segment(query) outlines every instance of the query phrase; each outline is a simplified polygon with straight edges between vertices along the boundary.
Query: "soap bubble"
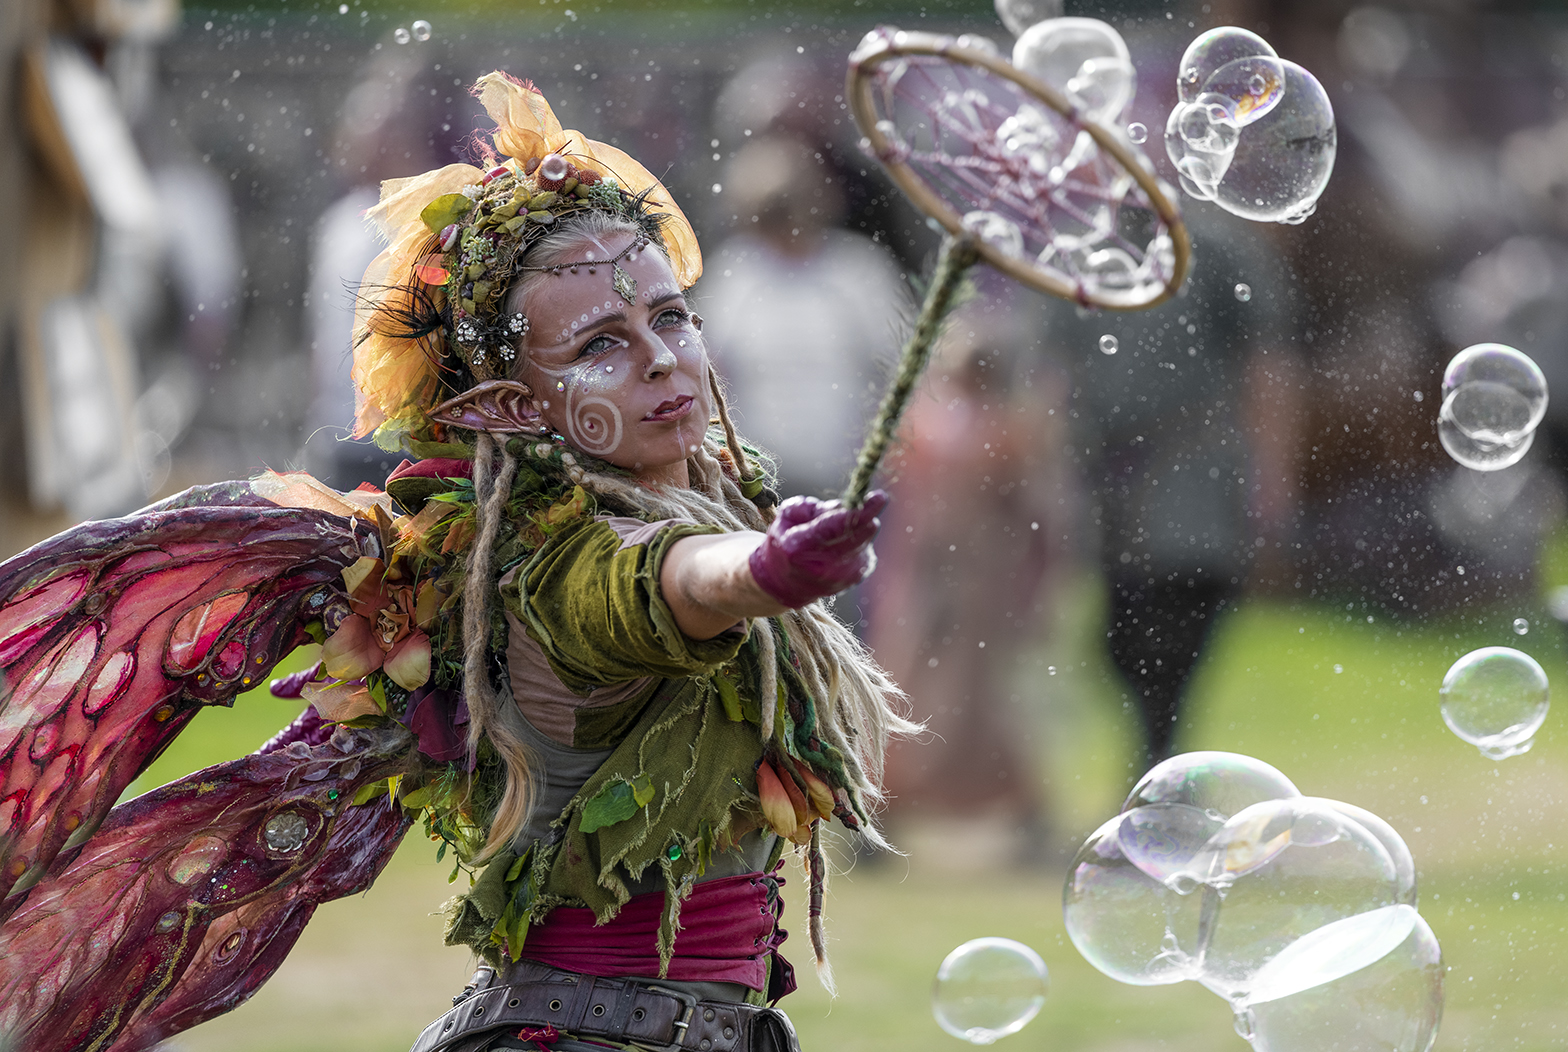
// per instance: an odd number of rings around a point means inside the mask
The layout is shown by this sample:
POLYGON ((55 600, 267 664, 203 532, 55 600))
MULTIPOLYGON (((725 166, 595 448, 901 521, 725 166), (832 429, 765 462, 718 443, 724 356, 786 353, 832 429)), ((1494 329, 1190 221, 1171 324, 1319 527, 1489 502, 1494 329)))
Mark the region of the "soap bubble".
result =
POLYGON ((400 26, 395 29, 393 36, 396 42, 401 45, 408 44, 411 38, 409 30, 404 27, 400 26))
POLYGON ((1517 462, 1527 452, 1547 407, 1548 396, 1545 378, 1534 362, 1516 348, 1485 342, 1465 349, 1451 360, 1444 374, 1438 434, 1446 450, 1460 464, 1478 470, 1496 470, 1517 462))
POLYGON ((1208 888, 1201 894, 1182 894, 1140 869, 1123 851, 1123 833, 1128 815, 1118 815, 1105 823, 1089 837, 1070 864, 1063 892, 1063 916, 1068 935, 1084 959, 1112 979, 1135 985, 1164 985, 1198 977, 1201 964, 1200 925, 1205 899, 1215 894, 1208 888))
POLYGON ((1531 656, 1509 647, 1487 647, 1472 652, 1459 659, 1446 673, 1440 689, 1442 719, 1462 739, 1477 746, 1485 757, 1499 760, 1528 751, 1549 709, 1549 682, 1543 669, 1531 656))
POLYGON ((1528 634, 1530 626, 1528 620, 1524 618, 1515 618, 1512 624, 1512 629, 1516 635, 1522 636, 1528 634))
POLYGON ((1534 432, 1530 432, 1520 441, 1514 445, 1483 444, 1467 436, 1454 422, 1450 415, 1440 410, 1438 421, 1438 435, 1441 445, 1454 461, 1464 467, 1478 471, 1495 471, 1511 466, 1521 460, 1529 451, 1533 444, 1534 432))
POLYGON ((1205 811, 1222 821, 1251 805, 1268 800, 1300 797, 1299 791, 1285 775, 1267 763, 1241 754, 1216 751, 1198 751, 1173 756, 1150 769, 1134 786, 1122 807, 1124 813, 1138 807, 1154 804, 1181 803, 1205 811))
POLYGON ((1141 145, 1146 141, 1148 132, 1147 126, 1140 122, 1132 122, 1127 126, 1126 133, 1129 141, 1136 145, 1141 145))
POLYGON ((1231 213, 1256 221, 1299 222, 1311 213, 1331 174, 1337 149, 1336 129, 1332 106, 1321 84, 1310 72, 1293 62, 1280 61, 1284 76, 1284 92, 1273 107, 1242 130, 1227 168, 1215 191, 1214 201, 1231 213))
MULTIPOLYGON (((1329 924, 1399 903, 1400 889, 1395 863, 1378 839, 1358 822, 1320 800, 1299 797, 1257 803, 1235 814, 1191 860, 1190 874, 1217 891, 1221 901, 1208 929, 1199 982, 1234 1003, 1244 1003, 1261 969, 1293 943, 1329 924)), ((1361 942, 1342 940, 1332 944, 1350 959, 1365 952, 1361 942)), ((1352 931, 1362 940, 1376 940, 1381 929, 1352 931)))
POLYGON ((1249 302, 1252 296, 1252 291, 1251 286, 1245 283, 1237 283, 1234 289, 1234 294, 1236 299, 1241 302, 1249 302))
POLYGON ((1013 65, 1061 91, 1078 104, 1086 119, 1096 121, 1112 120, 1122 112, 1134 94, 1136 76, 1126 44, 1116 30, 1102 21, 1086 18, 1053 18, 1029 27, 1015 42, 1012 59, 1013 65))
POLYGON ((971 211, 962 217, 963 226, 982 240, 994 246, 1008 256, 1018 257, 1023 255, 1023 236, 1018 224, 1000 214, 989 211, 971 211))
POLYGON ((1358 823, 1378 841, 1388 853, 1394 866, 1397 887, 1396 902, 1413 907, 1418 903, 1417 878, 1413 856, 1403 839, 1392 826, 1376 814, 1351 804, 1336 800, 1318 799, 1317 801, 1358 823))
POLYGON ((1204 84, 1198 98, 1217 96, 1226 111, 1226 119, 1240 129, 1260 119, 1274 109, 1283 97, 1285 82, 1284 64, 1279 59, 1266 56, 1256 56, 1236 60, 1220 68, 1204 84))
POLYGON ((1111 334, 1105 334, 1100 337, 1098 345, 1101 352, 1106 355, 1114 355, 1119 348, 1119 341, 1117 337, 1111 334))
POLYGON ((1164 803, 1137 807, 1124 813, 1118 831, 1119 843, 1124 857, 1147 875, 1183 893, 1192 890, 1191 881, 1182 879, 1191 871, 1193 858, 1222 826, 1223 820, 1195 807, 1179 803, 1164 803))
POLYGON ((432 33, 432 24, 428 21, 423 19, 419 19, 412 22, 410 28, 412 38, 416 41, 423 42, 431 39, 432 33))
POLYGON ((1204 91, 1203 86, 1214 73, 1236 60, 1260 56, 1277 59, 1276 51, 1260 36, 1238 27, 1226 26, 1207 31, 1196 38, 1188 47, 1178 68, 1178 93, 1181 103, 1191 103, 1204 91))
POLYGON ((991 1044, 1001 1037, 1017 1032, 1037 1015, 1045 1001, 1049 986, 1048 969, 1039 955, 1029 947, 1010 939, 991 937, 968 941, 947 955, 938 969, 932 996, 932 1010, 937 1022, 946 1032, 980 1046, 991 1044))
POLYGON ((1229 115, 1233 108, 1230 100, 1217 96, 1203 95, 1190 104, 1179 104, 1171 112, 1164 132, 1167 154, 1177 169, 1181 185, 1190 195, 1206 200, 1212 200, 1218 185, 1230 167, 1241 132, 1229 115))
POLYGON ((1428 924, 1409 905, 1395 905, 1332 924, 1290 946, 1258 973, 1261 988, 1237 1015, 1237 1030, 1249 1038, 1255 1052, 1427 1052, 1434 1043, 1443 1008, 1443 967, 1440 947, 1428 924), (1345 946, 1355 947, 1356 953, 1344 954, 1345 946), (1383 947, 1389 951, 1369 961, 1383 947))
POLYGON ((1063 0, 995 0, 995 8, 998 15, 1008 30, 1016 37, 1022 35, 1028 28, 1046 20, 1060 17, 1063 10, 1063 0))

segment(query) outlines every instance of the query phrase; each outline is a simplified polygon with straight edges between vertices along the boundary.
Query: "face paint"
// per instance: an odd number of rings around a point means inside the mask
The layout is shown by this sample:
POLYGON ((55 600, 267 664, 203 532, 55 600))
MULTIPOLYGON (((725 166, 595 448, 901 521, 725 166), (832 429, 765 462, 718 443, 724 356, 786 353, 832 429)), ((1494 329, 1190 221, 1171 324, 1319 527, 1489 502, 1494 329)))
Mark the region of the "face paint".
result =
POLYGON ((535 327, 526 343, 527 361, 521 379, 537 390, 554 390, 555 396, 539 405, 545 421, 576 449, 652 479, 685 482, 684 461, 703 440, 711 409, 706 351, 665 257, 658 251, 629 252, 621 264, 637 287, 636 301, 605 297, 606 273, 563 272, 533 286, 527 301, 535 327))

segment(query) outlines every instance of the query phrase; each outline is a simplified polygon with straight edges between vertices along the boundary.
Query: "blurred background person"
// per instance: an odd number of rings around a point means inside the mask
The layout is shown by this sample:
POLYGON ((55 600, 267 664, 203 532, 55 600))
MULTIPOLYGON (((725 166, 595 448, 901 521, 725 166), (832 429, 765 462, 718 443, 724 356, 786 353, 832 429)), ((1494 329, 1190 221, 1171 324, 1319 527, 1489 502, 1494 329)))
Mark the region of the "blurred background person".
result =
POLYGON ((896 322, 908 299, 894 258, 865 236, 837 227, 844 215, 844 198, 817 151, 793 136, 777 134, 751 139, 726 167, 722 181, 737 217, 736 231, 706 259, 700 306, 717 365, 736 390, 736 403, 750 407, 739 427, 784 464, 780 495, 835 495, 845 485, 868 420, 880 398, 886 371, 898 352, 896 322))
POLYGON ((1062 377, 1040 361, 1031 312, 994 272, 976 276, 994 295, 979 295, 954 316, 933 356, 923 388, 906 413, 888 467, 894 499, 885 515, 877 571, 865 588, 870 609, 866 637, 877 659, 907 692, 915 718, 925 723, 928 734, 889 750, 885 780, 888 798, 885 816, 893 841, 908 849, 930 832, 951 838, 955 823, 986 844, 973 850, 1023 862, 1042 861, 1053 846, 1037 730, 1039 684, 1021 682, 1020 653, 1038 643, 1048 622, 1050 572, 1056 561, 1050 542, 1060 524, 1062 377))
POLYGON ((6 498, 0 505, 0 542, 11 552, 77 519, 121 514, 144 502, 148 492, 136 407, 140 384, 134 311, 146 293, 138 278, 157 267, 165 242, 156 189, 134 140, 125 98, 105 67, 120 50, 147 47, 175 30, 180 8, 171 0, 133 5, 16 0, 0 16, 0 61, 5 65, 0 101, 0 238, 8 245, 6 271, 0 275, 0 339, 5 343, 3 437, 11 455, 2 459, 6 498))
POLYGON ((1284 356, 1280 311, 1288 292, 1265 231, 1212 209, 1194 210, 1187 217, 1193 242, 1193 269, 1180 295, 1147 311, 1086 313, 1061 300, 1046 303, 1047 344, 1071 369, 1069 454, 1082 473, 1090 521, 1087 525, 1103 576, 1107 607, 1105 636, 1109 654, 1123 681, 1125 703, 1137 712, 1144 742, 1131 767, 1138 773, 1174 752, 1189 679, 1218 617, 1240 595, 1253 550, 1269 542, 1249 521, 1251 435, 1244 433, 1242 414, 1247 366, 1253 356, 1284 356))
POLYGON ((416 174, 456 160, 458 138, 441 102, 445 95, 434 91, 436 75, 421 55, 393 47, 375 53, 344 100, 337 121, 330 172, 341 194, 317 219, 312 234, 304 333, 310 352, 313 392, 305 418, 304 466, 318 478, 345 491, 367 482, 380 486, 403 456, 383 451, 371 439, 353 440, 347 436, 355 411, 351 338, 357 287, 370 263, 384 246, 363 216, 379 199, 381 181, 416 174))

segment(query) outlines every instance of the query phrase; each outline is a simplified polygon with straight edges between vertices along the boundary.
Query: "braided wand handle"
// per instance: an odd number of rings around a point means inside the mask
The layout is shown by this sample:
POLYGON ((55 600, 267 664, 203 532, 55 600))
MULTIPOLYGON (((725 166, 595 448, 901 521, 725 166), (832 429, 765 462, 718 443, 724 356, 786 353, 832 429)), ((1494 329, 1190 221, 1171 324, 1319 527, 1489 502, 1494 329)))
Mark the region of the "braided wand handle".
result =
POLYGON ((955 297, 964 276, 980 255, 973 235, 965 234, 944 237, 933 276, 909 339, 902 350, 897 370, 859 454, 856 466, 842 497, 845 506, 860 507, 870 488, 872 479, 897 431, 898 425, 916 385, 928 363, 943 321, 955 305, 955 297))

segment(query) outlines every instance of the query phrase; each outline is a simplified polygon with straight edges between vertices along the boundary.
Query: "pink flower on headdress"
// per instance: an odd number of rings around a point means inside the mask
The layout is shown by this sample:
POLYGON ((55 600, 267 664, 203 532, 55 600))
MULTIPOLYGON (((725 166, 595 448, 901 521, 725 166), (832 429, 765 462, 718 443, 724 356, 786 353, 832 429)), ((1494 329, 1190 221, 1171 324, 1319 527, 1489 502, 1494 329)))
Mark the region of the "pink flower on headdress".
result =
POLYGON ((379 559, 364 557, 343 571, 353 612, 323 644, 322 659, 326 673, 338 680, 358 680, 379 669, 408 691, 420 687, 430 678, 431 647, 426 629, 433 621, 441 598, 429 581, 416 594, 414 588, 388 576, 387 566, 379 559))

